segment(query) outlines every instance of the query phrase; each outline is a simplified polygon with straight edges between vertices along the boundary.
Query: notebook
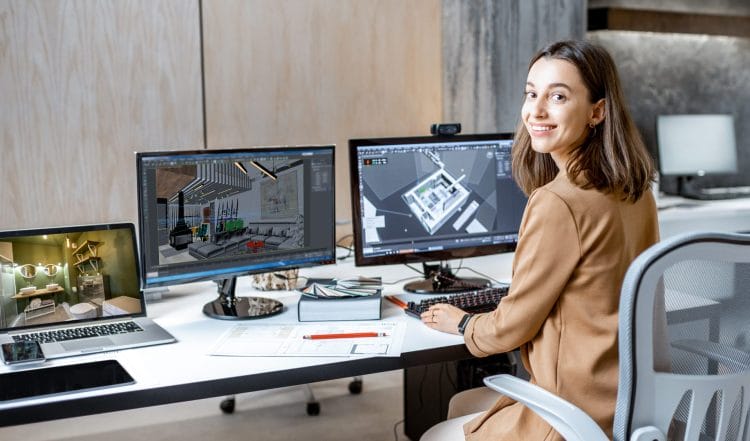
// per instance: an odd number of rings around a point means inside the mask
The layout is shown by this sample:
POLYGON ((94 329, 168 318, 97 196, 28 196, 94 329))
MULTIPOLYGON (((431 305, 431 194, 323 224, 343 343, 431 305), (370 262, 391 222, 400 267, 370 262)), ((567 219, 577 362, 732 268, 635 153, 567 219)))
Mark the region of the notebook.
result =
POLYGON ((32 339, 40 341, 45 357, 54 358, 168 343, 176 341, 174 337, 146 316, 146 305, 141 287, 135 229, 132 222, 26 230, 0 231, 0 343, 32 339), (54 336, 58 337, 58 341, 49 341, 54 336))

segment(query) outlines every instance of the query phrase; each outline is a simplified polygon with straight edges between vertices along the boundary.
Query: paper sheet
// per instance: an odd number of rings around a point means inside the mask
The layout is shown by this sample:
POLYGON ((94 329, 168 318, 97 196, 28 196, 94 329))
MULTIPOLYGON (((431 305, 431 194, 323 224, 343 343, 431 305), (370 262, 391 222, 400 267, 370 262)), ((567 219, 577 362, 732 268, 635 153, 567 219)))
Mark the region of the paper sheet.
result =
POLYGON ((209 355, 263 357, 275 356, 312 357, 368 357, 375 356, 400 357, 407 324, 403 321, 358 321, 356 322, 331 322, 288 324, 238 324, 226 331, 217 341, 209 353, 209 355), (307 335, 350 333, 360 333, 362 332, 375 332, 387 334, 380 337, 346 338, 311 340, 302 338, 307 335))

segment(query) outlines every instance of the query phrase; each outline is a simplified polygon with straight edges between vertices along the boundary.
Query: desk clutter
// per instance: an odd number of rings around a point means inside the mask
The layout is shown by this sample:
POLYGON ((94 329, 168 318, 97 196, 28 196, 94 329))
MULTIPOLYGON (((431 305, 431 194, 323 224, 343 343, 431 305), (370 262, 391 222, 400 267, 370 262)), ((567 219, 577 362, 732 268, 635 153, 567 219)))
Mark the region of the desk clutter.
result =
POLYGON ((380 278, 360 278, 339 281, 330 279, 310 279, 307 286, 302 290, 298 306, 298 318, 299 322, 318 321, 363 320, 379 320, 381 316, 382 285, 380 278))

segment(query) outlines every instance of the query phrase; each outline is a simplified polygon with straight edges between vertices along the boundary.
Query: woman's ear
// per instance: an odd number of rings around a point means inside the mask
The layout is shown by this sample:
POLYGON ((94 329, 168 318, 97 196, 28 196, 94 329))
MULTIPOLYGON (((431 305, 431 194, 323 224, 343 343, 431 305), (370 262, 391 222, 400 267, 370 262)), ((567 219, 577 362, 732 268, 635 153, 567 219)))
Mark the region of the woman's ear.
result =
POLYGON ((595 126, 602 122, 605 118, 606 113, 605 112, 605 107, 606 101, 603 97, 593 105, 590 124, 595 126))

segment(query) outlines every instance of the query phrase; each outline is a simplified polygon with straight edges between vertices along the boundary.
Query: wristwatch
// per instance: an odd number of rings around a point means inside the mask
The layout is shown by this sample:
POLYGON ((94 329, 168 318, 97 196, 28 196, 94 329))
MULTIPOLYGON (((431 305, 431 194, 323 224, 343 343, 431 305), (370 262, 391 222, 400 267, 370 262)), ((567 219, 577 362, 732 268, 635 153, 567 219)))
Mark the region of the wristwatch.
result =
POLYGON ((468 324, 473 314, 467 313, 461 318, 457 328, 459 333, 459 334, 463 335, 468 324))

